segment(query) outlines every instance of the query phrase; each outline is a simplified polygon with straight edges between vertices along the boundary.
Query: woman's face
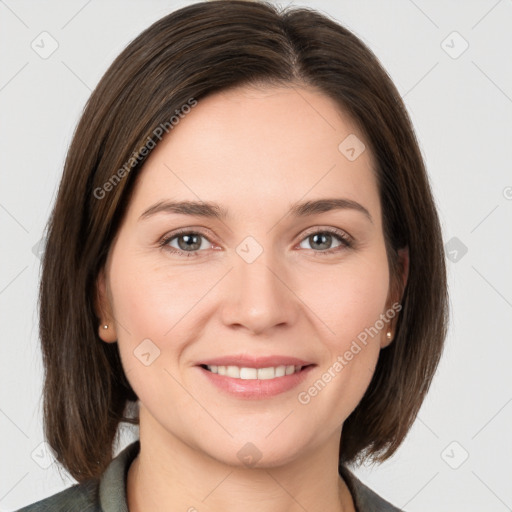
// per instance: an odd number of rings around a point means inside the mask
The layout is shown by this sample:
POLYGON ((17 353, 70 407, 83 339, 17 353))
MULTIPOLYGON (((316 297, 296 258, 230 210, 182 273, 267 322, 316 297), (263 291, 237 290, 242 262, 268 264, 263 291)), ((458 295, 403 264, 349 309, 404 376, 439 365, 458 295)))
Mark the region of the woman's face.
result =
POLYGON ((101 318, 111 325, 101 336, 107 343, 117 340, 125 373, 140 401, 141 428, 164 443, 172 438, 227 464, 277 465, 319 449, 325 443, 338 443, 342 424, 361 399, 371 379, 381 348, 387 344, 386 332, 393 324, 389 312, 396 298, 389 296, 390 284, 377 185, 370 152, 362 146, 363 135, 328 97, 309 89, 243 87, 202 99, 157 146, 148 158, 98 283, 108 312, 101 318), (209 371, 228 365, 227 376, 209 371), (186 201, 197 205, 171 206, 186 201), (296 374, 294 366, 307 366, 296 374))

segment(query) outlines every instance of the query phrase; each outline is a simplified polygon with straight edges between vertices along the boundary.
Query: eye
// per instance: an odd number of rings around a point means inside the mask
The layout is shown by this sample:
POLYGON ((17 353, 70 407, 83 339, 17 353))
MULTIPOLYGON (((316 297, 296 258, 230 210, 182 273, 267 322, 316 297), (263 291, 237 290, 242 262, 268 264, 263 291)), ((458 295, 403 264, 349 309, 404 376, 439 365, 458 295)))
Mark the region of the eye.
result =
POLYGON ((186 256, 197 256, 201 249, 208 249, 212 245, 206 236, 199 232, 189 231, 184 230, 166 237, 160 242, 160 246, 165 247, 169 252, 183 255, 187 252, 186 256), (202 243, 206 240, 206 243, 202 243))
POLYGON ((326 255, 348 248, 352 247, 352 242, 350 237, 342 231, 337 229, 326 229, 319 231, 314 231, 306 236, 301 243, 301 247, 304 242, 308 242, 313 249, 320 249, 315 251, 319 254, 326 255), (332 248, 333 239, 338 241, 339 245, 332 248))

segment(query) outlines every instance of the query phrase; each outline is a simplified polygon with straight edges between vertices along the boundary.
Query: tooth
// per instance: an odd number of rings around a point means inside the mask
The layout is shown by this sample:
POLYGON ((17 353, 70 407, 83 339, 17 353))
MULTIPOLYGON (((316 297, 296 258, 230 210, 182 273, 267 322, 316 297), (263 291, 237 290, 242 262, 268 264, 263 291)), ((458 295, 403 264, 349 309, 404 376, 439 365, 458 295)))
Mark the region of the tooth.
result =
POLYGON ((272 379, 275 377, 275 371, 273 367, 268 367, 266 368, 262 368, 258 369, 257 374, 257 378, 261 380, 265 380, 272 379))
POLYGON ((227 366, 226 369, 226 376, 234 378, 240 378, 240 369, 236 366, 227 366))
POLYGON ((285 373, 286 367, 283 365, 275 368, 275 377, 280 377, 285 376, 285 373))
POLYGON ((287 365, 285 369, 285 374, 288 375, 293 374, 295 371, 295 366, 293 365, 287 365))
POLYGON ((251 379, 257 379, 257 376, 258 370, 254 368, 250 368, 242 367, 244 368, 240 368, 240 379, 248 380, 251 379))
POLYGON ((292 374, 300 371, 304 366, 284 365, 273 367, 259 368, 259 369, 247 367, 240 367, 232 365, 228 366, 206 365, 207 369, 213 373, 234 378, 249 380, 267 380, 292 374))

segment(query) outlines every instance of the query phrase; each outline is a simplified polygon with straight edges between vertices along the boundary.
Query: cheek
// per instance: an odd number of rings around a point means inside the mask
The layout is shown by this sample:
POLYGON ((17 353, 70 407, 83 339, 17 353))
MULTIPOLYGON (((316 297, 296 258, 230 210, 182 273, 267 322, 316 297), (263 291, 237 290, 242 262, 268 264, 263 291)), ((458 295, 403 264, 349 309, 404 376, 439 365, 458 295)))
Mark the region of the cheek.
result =
POLYGON ((140 372, 149 373, 144 369, 145 363, 150 362, 149 368, 154 369, 160 366, 162 359, 160 355, 167 340, 172 339, 173 327, 186 313, 187 300, 183 298, 183 284, 178 280, 166 279, 158 269, 144 257, 123 257, 130 252, 119 244, 112 256, 110 272, 110 283, 113 300, 113 312, 116 320, 118 344, 126 375, 134 379, 140 372))
POLYGON ((315 407, 335 424, 339 424, 341 419, 346 418, 357 405, 364 394, 372 378, 380 352, 380 342, 385 334, 388 323, 382 322, 381 315, 385 313, 389 282, 389 275, 385 253, 376 253, 372 259, 362 260, 343 266, 325 276, 317 275, 315 280, 303 288, 303 297, 308 297, 305 301, 321 320, 323 333, 322 344, 325 355, 322 366, 316 376, 308 381, 299 400, 302 404, 315 403, 315 407))
MULTIPOLYGON (((179 267, 173 268, 169 265, 155 264, 155 255, 134 255, 129 258, 121 257, 123 248, 119 247, 119 251, 113 255, 111 268, 110 279, 114 301, 114 311, 119 322, 125 325, 130 337, 135 341, 139 338, 154 337, 157 341, 169 337, 175 328, 208 289, 208 285, 205 281, 205 276, 179 267)), ((130 250, 127 246, 126 255, 130 250)))
POLYGON ((367 328, 373 326, 385 310, 389 284, 387 261, 384 254, 379 251, 372 258, 360 259, 355 258, 346 264, 338 267, 332 267, 316 274, 314 278, 307 280, 303 278, 302 291, 298 294, 310 308, 319 318, 325 326, 325 339, 332 350, 341 350, 367 328))

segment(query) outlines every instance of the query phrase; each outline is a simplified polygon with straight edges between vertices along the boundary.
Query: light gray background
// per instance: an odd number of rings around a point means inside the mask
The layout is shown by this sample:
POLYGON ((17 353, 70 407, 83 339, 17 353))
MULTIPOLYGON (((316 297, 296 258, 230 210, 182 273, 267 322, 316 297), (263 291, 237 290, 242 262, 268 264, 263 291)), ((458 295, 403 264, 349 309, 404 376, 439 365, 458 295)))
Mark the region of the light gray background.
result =
MULTIPOLYGON (((330 15, 360 36, 377 54, 395 82, 412 116, 431 178, 450 258, 448 263, 452 318, 444 357, 430 393, 411 432, 395 457, 380 466, 359 468, 356 473, 378 493, 408 511, 499 512, 512 509, 512 371, 512 347, 510 329, 512 317, 512 166, 512 1, 354 1, 312 0, 292 3, 314 7, 330 15)), ((79 115, 94 86, 123 47, 154 21, 177 8, 192 3, 187 1, 0 1, 0 106, 1 112, 0 139, 1 177, 0 200, 1 251, 0 256, 1 359, 0 416, 0 509, 13 510, 66 488, 75 481, 58 471, 44 450, 41 419, 42 365, 38 342, 36 298, 40 267, 37 248, 54 199, 66 151, 79 115), (39 35, 45 30, 58 42, 58 49, 45 60, 31 48, 32 42, 51 49, 51 39, 39 35)), ((117 452, 135 437, 136 431, 123 431, 117 452)))

